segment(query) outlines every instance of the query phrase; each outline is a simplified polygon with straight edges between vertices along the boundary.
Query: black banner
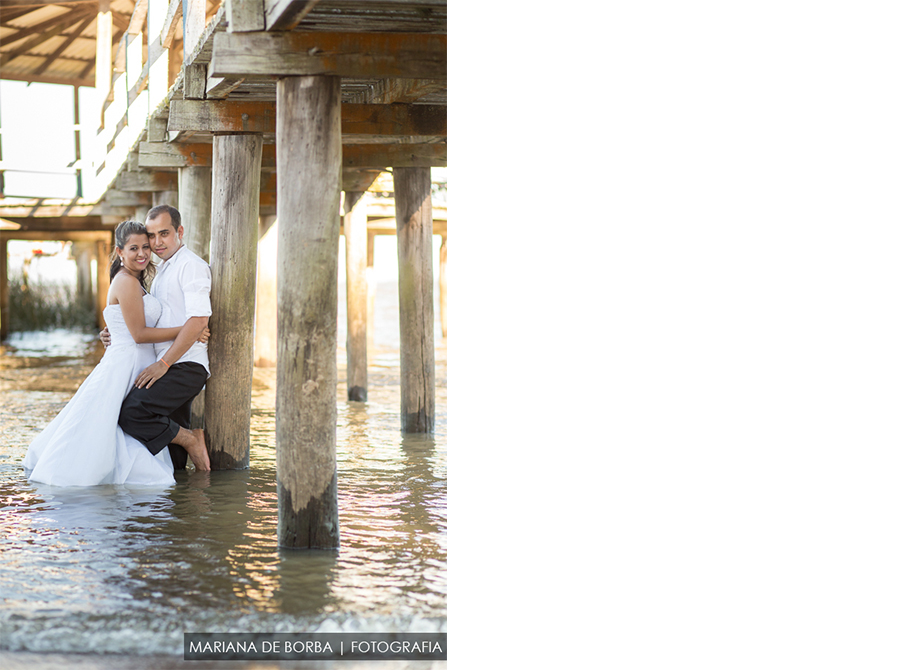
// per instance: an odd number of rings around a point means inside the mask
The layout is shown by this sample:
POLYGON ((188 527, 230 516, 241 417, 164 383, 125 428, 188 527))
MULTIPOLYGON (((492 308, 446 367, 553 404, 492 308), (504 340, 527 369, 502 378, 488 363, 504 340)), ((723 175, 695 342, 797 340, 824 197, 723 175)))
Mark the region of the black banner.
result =
POLYGON ((443 660, 447 660, 447 633, 184 633, 184 660, 191 660, 443 660))

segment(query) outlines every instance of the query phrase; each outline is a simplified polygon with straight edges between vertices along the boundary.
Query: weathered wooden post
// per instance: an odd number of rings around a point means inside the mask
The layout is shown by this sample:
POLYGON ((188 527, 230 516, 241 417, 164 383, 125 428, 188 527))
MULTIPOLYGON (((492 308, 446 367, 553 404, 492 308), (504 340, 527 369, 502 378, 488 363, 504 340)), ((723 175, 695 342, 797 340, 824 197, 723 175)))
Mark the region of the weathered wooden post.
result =
POLYGON ((184 167, 178 169, 178 208, 185 228, 184 241, 187 247, 209 263, 210 251, 211 204, 212 182, 212 167, 184 167))
POLYGON ((345 192, 344 209, 344 231, 346 258, 347 339, 347 383, 348 401, 367 401, 367 330, 368 294, 366 281, 368 238, 366 202, 365 192, 345 192))
POLYGON ((8 240, 4 237, 0 237, 0 340, 5 339, 9 333, 9 295, 8 272, 8 240))
POLYGON ((254 365, 261 367, 275 367, 277 360, 277 300, 278 226, 277 222, 268 221, 266 216, 260 219, 260 238, 258 246, 256 314, 254 352, 254 365))
POLYGON ((394 184, 397 233, 401 370, 401 431, 406 432, 433 432, 435 413, 434 314, 432 254, 433 225, 432 220, 430 168, 394 168, 394 184))
POLYGON ((367 336, 367 352, 374 352, 375 340, 375 302, 377 287, 377 281, 375 273, 374 259, 375 253, 375 232, 370 232, 367 237, 367 266, 366 270, 367 290, 367 324, 366 328, 367 336))
MULTIPOLYGON (((76 262, 76 294, 78 302, 84 307, 89 309, 94 306, 94 295, 93 284, 91 276, 91 261, 96 259, 96 245, 89 242, 74 242, 72 246, 72 253, 76 262)), ((97 259, 98 265, 104 261, 97 259)))
POLYGON ((262 136, 257 134, 215 135, 213 139, 210 257, 212 275, 210 331, 214 334, 209 341, 209 356, 213 369, 206 388, 205 411, 208 450, 212 470, 247 468, 249 464, 249 443, 253 354, 253 339, 260 173, 262 154, 262 136))
POLYGON ((441 235, 441 242, 439 264, 440 262, 439 275, 440 316, 442 335, 443 339, 447 339, 448 306, 447 301, 447 234, 441 235))
POLYGON ((178 190, 170 190, 168 191, 157 191, 153 192, 152 199, 153 206, 164 204, 167 204, 177 209, 179 205, 178 194, 178 190))
MULTIPOLYGON (((185 230, 183 241, 189 249, 209 263, 210 254, 211 199, 212 187, 212 168, 192 166, 178 169, 178 207, 185 230)), ((202 389, 191 404, 191 428, 205 428, 206 389, 202 389)))
POLYGON ((295 76, 277 80, 277 207, 279 227, 278 260, 278 335, 276 415, 278 518, 279 545, 285 547, 334 549, 339 547, 336 456, 337 384, 337 274, 341 172, 340 78, 335 76, 295 76))

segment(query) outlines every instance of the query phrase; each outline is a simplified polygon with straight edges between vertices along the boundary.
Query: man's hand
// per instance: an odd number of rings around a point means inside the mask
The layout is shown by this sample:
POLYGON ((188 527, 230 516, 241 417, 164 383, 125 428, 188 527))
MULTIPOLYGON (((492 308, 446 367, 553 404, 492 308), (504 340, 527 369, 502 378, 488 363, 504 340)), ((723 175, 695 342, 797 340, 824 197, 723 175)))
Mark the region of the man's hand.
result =
POLYGON ((107 327, 103 327, 105 328, 99 333, 99 338, 102 342, 104 347, 107 348, 111 345, 111 337, 107 327))
POLYGON ((198 342, 206 344, 208 342, 211 332, 208 328, 204 328, 203 332, 200 335, 197 339, 197 343, 198 342))
POLYGON ((168 366, 163 361, 158 361, 143 370, 137 377, 135 384, 136 388, 142 388, 145 386, 149 388, 168 371, 168 366))

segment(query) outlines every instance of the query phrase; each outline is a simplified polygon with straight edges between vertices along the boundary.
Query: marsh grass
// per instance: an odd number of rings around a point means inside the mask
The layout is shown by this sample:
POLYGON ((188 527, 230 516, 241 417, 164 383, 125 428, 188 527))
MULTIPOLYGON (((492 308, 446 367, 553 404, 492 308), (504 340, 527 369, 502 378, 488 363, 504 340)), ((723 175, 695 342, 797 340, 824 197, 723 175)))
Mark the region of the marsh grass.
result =
POLYGON ((26 284, 21 272, 9 274, 9 320, 10 332, 42 330, 57 328, 67 328, 83 330, 89 330, 96 327, 96 316, 92 305, 88 305, 79 300, 74 287, 67 284, 37 281, 31 277, 26 284))

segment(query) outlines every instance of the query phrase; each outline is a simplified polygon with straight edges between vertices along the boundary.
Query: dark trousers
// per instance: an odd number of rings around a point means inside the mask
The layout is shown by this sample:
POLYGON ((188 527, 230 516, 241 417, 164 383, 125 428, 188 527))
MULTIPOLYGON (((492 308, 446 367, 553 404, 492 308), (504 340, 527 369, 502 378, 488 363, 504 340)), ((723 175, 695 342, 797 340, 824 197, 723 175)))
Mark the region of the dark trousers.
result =
POLYGON ((176 363, 149 388, 132 388, 122 404, 118 421, 124 432, 142 442, 152 454, 156 455, 168 445, 175 470, 184 469, 187 461, 187 453, 181 446, 170 443, 177 436, 180 427, 190 428, 190 404, 208 380, 206 370, 198 362, 176 363))

